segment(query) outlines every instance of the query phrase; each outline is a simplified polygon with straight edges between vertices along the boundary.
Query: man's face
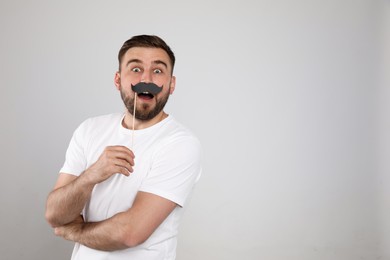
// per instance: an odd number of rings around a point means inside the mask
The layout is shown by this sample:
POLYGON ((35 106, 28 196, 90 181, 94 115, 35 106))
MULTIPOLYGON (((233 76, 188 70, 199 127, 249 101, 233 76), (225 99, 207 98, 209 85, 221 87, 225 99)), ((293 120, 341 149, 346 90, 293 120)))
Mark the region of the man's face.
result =
POLYGON ((163 109, 168 99, 169 95, 173 93, 175 86, 175 77, 171 76, 172 72, 169 57, 163 49, 157 48, 134 47, 128 50, 123 57, 120 71, 115 74, 115 85, 120 92, 123 101, 130 114, 133 114, 134 106, 134 97, 136 94, 131 90, 131 85, 135 85, 140 82, 152 83, 163 87, 162 91, 156 95, 137 94, 136 118, 140 120, 150 120, 159 114, 163 109))

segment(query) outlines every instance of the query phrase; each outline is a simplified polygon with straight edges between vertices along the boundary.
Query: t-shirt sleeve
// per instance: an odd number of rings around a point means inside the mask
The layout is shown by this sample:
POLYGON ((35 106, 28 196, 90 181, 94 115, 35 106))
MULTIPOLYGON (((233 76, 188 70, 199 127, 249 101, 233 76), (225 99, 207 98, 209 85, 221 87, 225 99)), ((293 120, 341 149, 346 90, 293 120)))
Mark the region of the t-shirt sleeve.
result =
POLYGON ((153 160, 152 167, 148 175, 140 187, 140 191, 152 193, 170 200, 183 207, 195 184, 201 176, 201 147, 199 141, 193 137, 187 137, 185 138, 179 138, 168 144, 164 144, 154 155, 153 160))
POLYGON ((66 152, 65 161, 63 166, 60 170, 61 173, 65 173, 74 175, 79 176, 86 168, 87 163, 84 151, 85 150, 87 121, 85 121, 75 130, 72 137, 66 152))

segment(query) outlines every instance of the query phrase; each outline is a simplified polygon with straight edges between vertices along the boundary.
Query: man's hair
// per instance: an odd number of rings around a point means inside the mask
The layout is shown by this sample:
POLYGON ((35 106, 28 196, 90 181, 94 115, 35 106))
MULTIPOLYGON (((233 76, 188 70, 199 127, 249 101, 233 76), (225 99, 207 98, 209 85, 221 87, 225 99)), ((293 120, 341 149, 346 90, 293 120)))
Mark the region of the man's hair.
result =
POLYGON ((126 41, 124 43, 119 51, 118 56, 119 66, 119 70, 121 70, 121 64, 123 57, 127 51, 131 48, 136 47, 159 48, 163 49, 168 55, 170 59, 170 61, 172 68, 172 74, 175 63, 175 56, 173 52, 170 48, 160 37, 153 35, 139 35, 133 37, 126 41))

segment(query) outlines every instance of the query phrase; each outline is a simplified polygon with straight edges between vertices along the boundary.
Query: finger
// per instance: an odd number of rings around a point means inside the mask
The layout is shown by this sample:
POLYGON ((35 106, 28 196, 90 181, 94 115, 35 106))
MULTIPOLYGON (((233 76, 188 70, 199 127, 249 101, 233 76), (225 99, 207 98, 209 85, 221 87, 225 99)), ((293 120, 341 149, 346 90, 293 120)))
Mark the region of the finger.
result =
POLYGON ((61 227, 58 227, 54 228, 54 234, 57 236, 61 236, 62 235, 62 231, 61 227))
POLYGON ((120 159, 125 161, 132 166, 134 166, 134 157, 129 156, 129 154, 124 152, 118 151, 113 151, 110 157, 115 160, 116 159, 120 159))
POLYGON ((122 167, 126 169, 130 172, 134 171, 133 170, 133 167, 132 166, 128 161, 121 159, 116 159, 114 162, 115 165, 118 166, 122 167))
POLYGON ((124 167, 119 166, 115 166, 114 170, 116 174, 117 173, 127 176, 131 176, 130 175, 131 172, 124 167))
POLYGON ((110 149, 111 151, 120 152, 126 154, 125 156, 127 157, 127 156, 132 158, 136 158, 135 157, 134 153, 127 147, 125 146, 111 146, 110 149))

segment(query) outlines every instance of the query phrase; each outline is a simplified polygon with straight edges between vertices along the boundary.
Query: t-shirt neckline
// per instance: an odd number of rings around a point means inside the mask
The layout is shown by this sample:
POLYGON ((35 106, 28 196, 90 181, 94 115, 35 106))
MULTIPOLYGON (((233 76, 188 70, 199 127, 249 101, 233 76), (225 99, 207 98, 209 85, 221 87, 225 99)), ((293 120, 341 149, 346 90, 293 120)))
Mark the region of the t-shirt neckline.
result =
MULTIPOLYGON (((169 115, 168 116, 159 122, 149 127, 143 129, 135 130, 134 131, 135 133, 140 134, 145 134, 150 132, 173 120, 173 116, 169 115)), ((119 128, 122 134, 131 135, 133 131, 132 129, 125 128, 122 124, 123 121, 126 114, 127 113, 122 113, 124 114, 120 117, 119 124, 119 128)))

